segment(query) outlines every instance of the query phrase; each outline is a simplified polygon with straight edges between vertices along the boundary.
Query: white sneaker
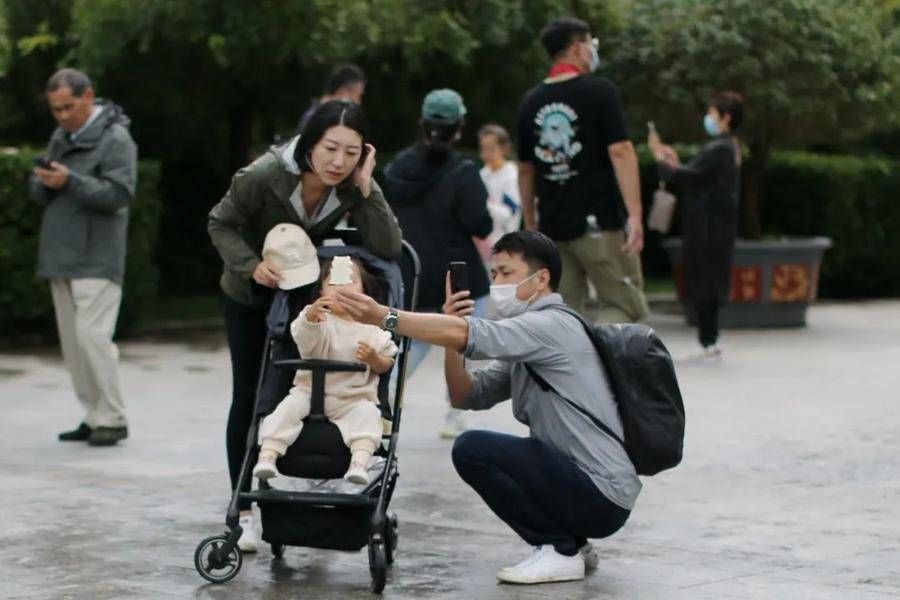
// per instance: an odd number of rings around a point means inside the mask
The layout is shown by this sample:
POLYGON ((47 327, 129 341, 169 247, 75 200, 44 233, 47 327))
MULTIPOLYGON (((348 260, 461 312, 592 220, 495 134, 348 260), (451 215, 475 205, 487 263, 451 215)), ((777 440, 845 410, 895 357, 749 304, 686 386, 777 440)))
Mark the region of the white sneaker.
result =
POLYGON ((585 572, 592 571, 596 569, 599 563, 599 556, 596 550, 589 541, 579 549, 579 553, 583 560, 585 568, 585 572))
POLYGON ((439 434, 442 439, 454 439, 467 430, 466 420, 464 415, 464 411, 459 409, 449 408, 446 414, 444 425, 439 434))
POLYGON ((259 532, 256 526, 256 520, 252 514, 240 515, 239 524, 242 529, 242 534, 238 541, 238 546, 243 553, 251 553, 256 552, 260 543, 260 537, 259 532))
POLYGON ((344 479, 352 483, 357 484, 364 485, 368 484, 370 480, 366 466, 358 463, 351 463, 350 467, 344 476, 344 479))
POLYGON ((585 561, 580 553, 570 556, 566 556, 557 552, 552 545, 545 545, 536 549, 532 555, 516 565, 502 569, 497 574, 498 580, 509 583, 526 584, 532 584, 578 580, 584 579, 585 574, 585 561))
POLYGON ((280 475, 277 469, 275 461, 277 456, 270 457, 262 453, 261 453, 258 461, 253 470, 252 475, 261 480, 266 480, 277 477, 280 475))
POLYGON ((716 345, 712 345, 707 347, 703 347, 701 351, 687 356, 677 361, 681 363, 704 364, 717 364, 723 362, 723 354, 721 349, 716 345))

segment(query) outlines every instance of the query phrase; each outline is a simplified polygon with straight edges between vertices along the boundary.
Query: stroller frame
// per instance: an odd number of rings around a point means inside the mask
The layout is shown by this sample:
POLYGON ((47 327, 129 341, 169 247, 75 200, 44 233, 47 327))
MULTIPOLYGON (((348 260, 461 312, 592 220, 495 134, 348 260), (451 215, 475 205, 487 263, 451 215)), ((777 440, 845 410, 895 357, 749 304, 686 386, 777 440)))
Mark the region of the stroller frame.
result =
MULTIPOLYGON (((213 583, 224 583, 235 577, 242 567, 242 553, 237 544, 243 531, 239 523, 239 500, 263 503, 281 503, 318 507, 372 510, 368 538, 368 555, 373 592, 380 593, 386 584, 387 566, 393 563, 398 537, 396 514, 387 515, 387 510, 398 475, 396 455, 405 386, 407 358, 411 340, 407 337, 401 337, 396 381, 390 433, 382 437, 389 439, 386 453, 380 445, 376 454, 386 454, 382 471, 359 493, 345 493, 277 490, 261 480, 257 490, 245 492, 240 490, 252 480, 252 469, 257 450, 257 434, 259 426, 259 412, 263 383, 269 367, 312 371, 311 408, 307 418, 310 423, 325 421, 324 408, 326 374, 330 372, 365 372, 365 364, 317 359, 294 359, 270 361, 274 341, 270 330, 267 335, 257 387, 252 420, 238 480, 227 510, 224 533, 206 538, 197 545, 194 558, 195 567, 202 577, 213 583), (368 494, 380 485, 377 497, 368 494)), ((412 245, 402 241, 401 259, 406 257, 412 265, 411 295, 403 293, 398 303, 402 305, 405 296, 410 298, 408 310, 415 310, 418 293, 420 262, 412 245)), ((361 246, 358 231, 351 229, 340 229, 328 235, 323 239, 340 239, 344 246, 361 246)), ((271 550, 276 559, 282 558, 285 543, 271 543, 271 550)))

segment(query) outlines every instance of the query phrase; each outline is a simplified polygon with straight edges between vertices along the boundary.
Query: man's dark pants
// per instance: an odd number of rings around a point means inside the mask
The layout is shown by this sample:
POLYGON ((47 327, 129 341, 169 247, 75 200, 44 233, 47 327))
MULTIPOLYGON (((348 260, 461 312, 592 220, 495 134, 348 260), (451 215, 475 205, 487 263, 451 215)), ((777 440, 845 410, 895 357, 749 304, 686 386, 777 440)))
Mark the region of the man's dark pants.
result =
POLYGON ((589 538, 609 537, 623 526, 631 512, 611 502, 601 493, 586 474, 565 456, 537 439, 519 437, 493 432, 472 430, 459 435, 453 447, 452 459, 457 472, 482 498, 495 513, 531 546, 552 544, 559 553, 572 557, 589 538))

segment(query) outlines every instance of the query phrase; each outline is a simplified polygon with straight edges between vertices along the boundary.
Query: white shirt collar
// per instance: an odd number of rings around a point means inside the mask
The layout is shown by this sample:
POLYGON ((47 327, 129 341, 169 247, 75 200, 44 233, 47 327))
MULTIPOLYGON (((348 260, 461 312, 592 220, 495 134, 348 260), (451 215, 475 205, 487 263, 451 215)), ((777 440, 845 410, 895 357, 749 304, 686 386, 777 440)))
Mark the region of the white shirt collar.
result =
POLYGON ((69 139, 74 140, 82 133, 93 123, 103 110, 103 107, 95 104, 92 109, 92 112, 88 119, 83 126, 71 134, 69 139))
POLYGON ((300 170, 294 158, 294 154, 298 142, 300 138, 299 134, 293 138, 290 143, 286 146, 281 155, 282 160, 284 163, 287 170, 294 175, 300 175, 300 170))

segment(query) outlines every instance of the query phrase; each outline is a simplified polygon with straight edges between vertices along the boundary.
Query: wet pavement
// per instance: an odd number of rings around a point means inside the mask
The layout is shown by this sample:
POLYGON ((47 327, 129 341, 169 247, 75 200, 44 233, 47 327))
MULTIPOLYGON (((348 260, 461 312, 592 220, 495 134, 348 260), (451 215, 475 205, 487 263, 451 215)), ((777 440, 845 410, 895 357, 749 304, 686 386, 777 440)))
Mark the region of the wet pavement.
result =
MULTIPOLYGON (((529 587, 497 585, 495 571, 525 556, 529 551, 455 475, 449 457, 450 443, 437 438, 444 411, 440 353, 435 350, 409 384, 400 443, 400 479, 392 507, 401 520, 398 557, 388 576, 384 598, 585 598, 660 599, 796 598, 883 599, 900 595, 900 302, 819 305, 812 310, 808 329, 724 332, 725 360, 721 365, 681 364, 679 374, 689 417, 685 461, 679 468, 646 480, 630 522, 615 537, 595 543, 601 553, 600 567, 582 582, 529 587)), ((207 584, 193 569, 193 551, 201 538, 221 532, 228 495, 223 446, 229 379, 227 352, 219 334, 172 340, 140 340, 121 343, 123 383, 129 408, 131 437, 119 447, 97 449, 54 441, 57 431, 76 425, 81 416, 56 351, 39 350, 0 354, 0 490, 8 506, 0 523, 0 598, 134 598, 261 599, 371 597, 366 554, 287 548, 283 560, 274 560, 267 547, 246 559, 235 580, 223 585, 207 584)), ((693 334, 675 316, 654 316, 651 321, 677 357, 694 352, 693 334)), ((522 433, 505 404, 470 417, 470 426, 522 433)))

